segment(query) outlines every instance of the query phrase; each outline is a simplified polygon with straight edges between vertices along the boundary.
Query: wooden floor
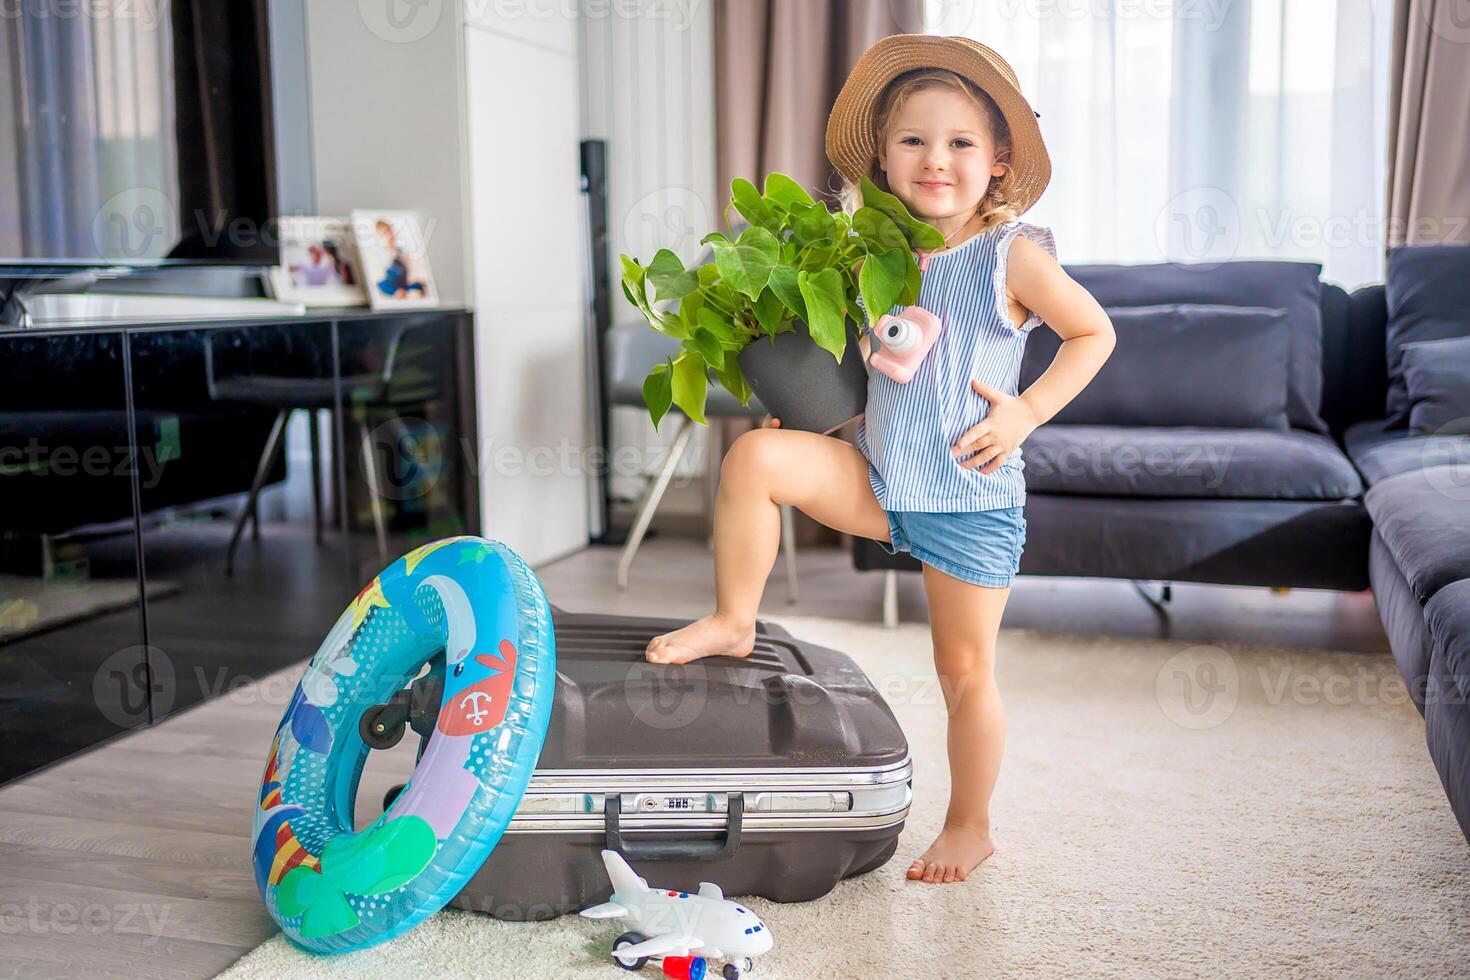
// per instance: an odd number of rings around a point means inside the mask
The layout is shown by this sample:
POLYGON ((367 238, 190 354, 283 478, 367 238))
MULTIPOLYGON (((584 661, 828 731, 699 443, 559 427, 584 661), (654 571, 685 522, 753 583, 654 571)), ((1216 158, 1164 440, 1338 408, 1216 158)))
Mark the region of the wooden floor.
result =
MULTIPOLYGON (((269 738, 292 692, 298 666, 0 789, 0 980, 12 977, 211 977, 276 932, 256 892, 247 861, 250 819, 269 738)), ((1168 617, 1163 620, 1127 583, 1022 577, 1013 590, 1004 625, 1054 631, 1229 641, 1386 652, 1387 645, 1370 595, 1176 585, 1168 617)), ((612 588, 617 551, 596 547, 536 570, 552 602, 571 611, 607 611, 693 617, 708 611, 712 602, 712 557, 704 541, 659 536, 646 541, 624 595, 612 588)), ((824 547, 800 555, 798 604, 788 606, 779 562, 766 590, 763 612, 879 621, 883 576, 853 572, 847 551, 824 547)), ((409 738, 390 754, 375 754, 364 775, 358 815, 372 817, 383 789, 409 770, 409 738)), ((901 575, 900 612, 907 621, 925 620, 922 584, 917 575, 901 575)))

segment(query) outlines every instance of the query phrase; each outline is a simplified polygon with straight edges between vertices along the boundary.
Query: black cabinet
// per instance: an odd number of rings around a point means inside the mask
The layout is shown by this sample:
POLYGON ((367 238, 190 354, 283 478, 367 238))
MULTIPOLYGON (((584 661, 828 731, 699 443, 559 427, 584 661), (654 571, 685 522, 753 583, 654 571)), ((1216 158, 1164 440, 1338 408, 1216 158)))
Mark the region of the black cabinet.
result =
POLYGON ((464 532, 472 513, 478 521, 478 483, 472 471, 478 456, 473 441, 473 353, 445 319, 401 316, 340 324, 338 335, 343 404, 338 422, 345 477, 343 497, 352 577, 364 583, 392 557, 421 542, 464 532))
POLYGON ((0 335, 0 508, 0 783, 117 734, 147 724, 309 657, 356 592, 391 559, 431 539, 479 530, 471 318, 461 310, 374 315, 366 311, 300 319, 0 335))
POLYGON ((148 654, 143 621, 131 475, 136 465, 129 437, 124 333, 110 332, 52 337, 0 336, 0 782, 150 721, 148 654))

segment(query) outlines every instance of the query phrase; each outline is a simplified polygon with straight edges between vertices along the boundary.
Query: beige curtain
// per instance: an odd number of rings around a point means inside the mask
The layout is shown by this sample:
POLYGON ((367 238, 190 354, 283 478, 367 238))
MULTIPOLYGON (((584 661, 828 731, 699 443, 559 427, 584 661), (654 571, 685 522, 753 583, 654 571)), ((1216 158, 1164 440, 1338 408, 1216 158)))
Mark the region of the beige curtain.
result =
POLYGON ((1387 243, 1389 247, 1405 244, 1470 244, 1470 23, 1463 14, 1464 0, 1396 0, 1389 109, 1387 195, 1387 243))
MULTIPOLYGON (((835 98, 859 57, 875 42, 894 33, 921 33, 923 0, 716 0, 716 55, 717 183, 719 214, 728 205, 731 180, 741 176, 760 186, 766 173, 784 172, 835 208, 838 174, 825 157, 825 126, 835 98)), ((708 487, 712 498, 725 446, 757 423, 728 418, 710 426, 708 487)), ((841 536, 797 512, 798 542, 838 541, 841 536)), ((856 423, 837 434, 855 441, 856 423)), ((732 210, 731 223, 740 219, 732 210)))

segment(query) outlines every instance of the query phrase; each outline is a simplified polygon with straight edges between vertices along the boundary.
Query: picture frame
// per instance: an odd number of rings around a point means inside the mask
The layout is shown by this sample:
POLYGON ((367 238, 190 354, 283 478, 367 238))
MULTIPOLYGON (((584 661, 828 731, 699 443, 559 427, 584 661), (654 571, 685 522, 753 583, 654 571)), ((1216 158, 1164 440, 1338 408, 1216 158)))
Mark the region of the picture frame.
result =
POLYGON ((274 298, 311 307, 358 307, 368 305, 368 298, 350 226, 346 218, 327 216, 283 216, 279 222, 280 246, 280 263, 269 270, 269 281, 274 298))
POLYGON ((433 307, 440 305, 440 299, 427 254, 427 244, 419 214, 413 211, 373 210, 353 210, 351 214, 352 230, 362 273, 362 280, 373 310, 433 307))

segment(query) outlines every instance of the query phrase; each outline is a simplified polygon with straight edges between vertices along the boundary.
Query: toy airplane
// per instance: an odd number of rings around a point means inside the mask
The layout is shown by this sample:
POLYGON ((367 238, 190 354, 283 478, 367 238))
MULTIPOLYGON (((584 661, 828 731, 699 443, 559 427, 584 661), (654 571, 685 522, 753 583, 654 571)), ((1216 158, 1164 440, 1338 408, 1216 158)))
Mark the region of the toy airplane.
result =
POLYGON ((683 980, 702 980, 710 960, 727 960, 721 975, 728 980, 737 980, 751 971, 754 958, 771 950, 773 942, 770 931, 754 913, 735 902, 726 900, 718 884, 702 882, 697 893, 651 888, 616 851, 606 849, 601 852, 614 891, 610 901, 583 910, 580 915, 594 919, 627 918, 636 931, 625 932, 614 941, 612 956, 625 970, 639 970, 651 957, 660 957, 665 975, 683 980))

